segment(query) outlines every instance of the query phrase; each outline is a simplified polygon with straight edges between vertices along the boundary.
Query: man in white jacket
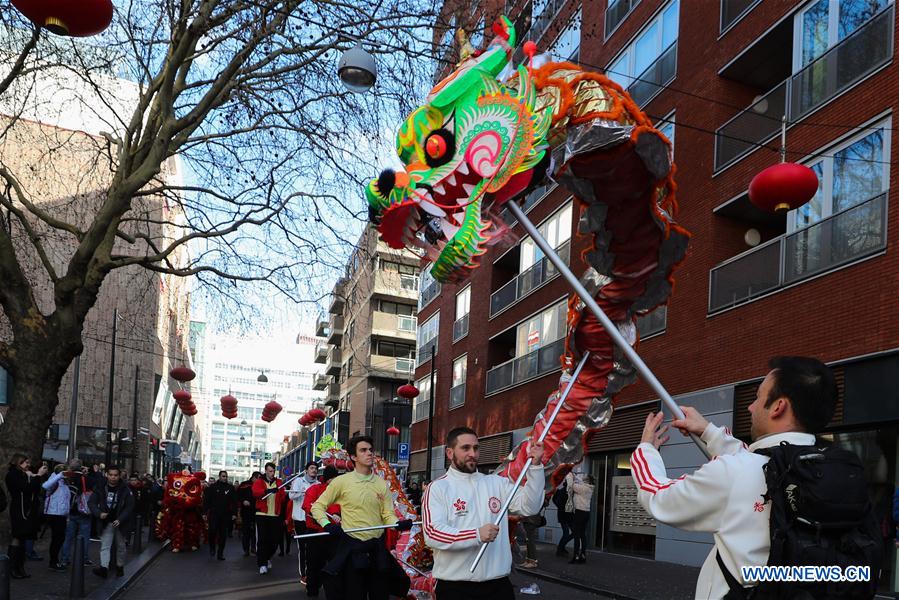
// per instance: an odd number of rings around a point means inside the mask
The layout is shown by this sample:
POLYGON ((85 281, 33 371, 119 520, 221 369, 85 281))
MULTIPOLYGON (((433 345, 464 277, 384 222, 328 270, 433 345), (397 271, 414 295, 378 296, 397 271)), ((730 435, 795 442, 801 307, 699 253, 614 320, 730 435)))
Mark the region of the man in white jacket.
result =
MULTIPOLYGON (((507 478, 496 475, 485 475, 477 471, 479 448, 477 434, 471 428, 461 427, 449 432, 446 439, 446 456, 452 463, 446 474, 427 486, 422 505, 422 526, 426 543, 434 552, 433 576, 437 580, 436 595, 441 600, 500 600, 515 599, 509 576, 512 560, 507 520, 503 519, 499 527, 493 524, 506 498, 512 493, 514 484, 507 478), (469 569, 481 544, 489 544, 474 574, 469 569)), ((527 452, 534 460, 527 474, 527 480, 510 505, 510 511, 525 516, 537 514, 542 506, 544 493, 543 444, 532 444, 527 452)))
POLYGON ((661 413, 648 415, 641 442, 631 458, 632 475, 637 486, 639 503, 658 521, 688 531, 714 533, 714 547, 701 568, 695 595, 697 599, 721 599, 729 593, 729 587, 716 558, 717 553, 727 569, 742 586, 751 587, 742 579, 740 567, 766 565, 770 548, 769 527, 770 505, 763 496, 767 490, 763 468, 769 457, 755 453, 756 449, 773 447, 783 442, 795 445, 811 445, 815 443, 815 434, 824 428, 833 415, 837 396, 836 384, 831 370, 817 359, 801 357, 780 357, 769 361, 770 371, 758 388, 756 400, 750 405, 752 444, 748 446, 732 436, 728 430, 709 423, 692 407, 682 407, 686 419, 672 421, 672 426, 686 434, 694 433, 700 436, 714 458, 692 473, 672 480, 667 477, 664 463, 658 449, 668 438, 661 413))
MULTIPOLYGON (((293 504, 292 512, 295 534, 300 535, 307 533, 305 512, 302 507, 306 491, 318 482, 318 467, 315 462, 311 461, 305 465, 305 472, 293 481, 288 495, 293 504)), ((307 540, 297 539, 298 550, 299 572, 302 584, 306 585, 307 557, 307 540)))

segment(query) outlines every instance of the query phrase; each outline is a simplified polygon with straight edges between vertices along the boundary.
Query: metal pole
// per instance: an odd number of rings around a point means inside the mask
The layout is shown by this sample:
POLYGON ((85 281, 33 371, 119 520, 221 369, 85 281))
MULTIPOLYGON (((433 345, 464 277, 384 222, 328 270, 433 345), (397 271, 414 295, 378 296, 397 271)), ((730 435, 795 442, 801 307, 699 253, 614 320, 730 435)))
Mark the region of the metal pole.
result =
POLYGON ((107 411, 107 425, 106 438, 105 463, 107 467, 112 463, 112 436, 115 371, 116 344, 117 332, 117 309, 114 309, 112 333, 108 398, 107 411))
MULTIPOLYGON (((524 227, 527 232, 573 288, 590 311, 595 315, 615 344, 622 352, 642 377, 660 398, 668 410, 678 419, 684 418, 683 412, 664 387, 637 353, 624 338, 616 326, 603 311, 566 265, 530 221, 518 205, 514 202, 508 202, 507 206, 512 213, 524 227)), ((711 456, 706 446, 697 435, 691 433, 690 436, 704 455, 710 460, 711 456)))
MULTIPOLYGON (((343 530, 343 532, 348 534, 350 533, 370 531, 396 528, 397 524, 391 524, 389 525, 380 525, 343 530)), ((322 532, 299 535, 293 535, 294 539, 304 539, 314 537, 325 536, 332 535, 328 532, 324 531, 322 532)), ((412 523, 415 525, 420 525, 422 521, 417 521, 412 523)))
POLYGON ((69 594, 69 598, 81 598, 85 596, 84 583, 84 574, 85 550, 86 541, 82 535, 76 535, 71 566, 71 570, 69 594))
POLYGON ((132 415, 132 435, 131 472, 134 473, 136 465, 136 457, 138 449, 137 436, 138 409, 139 395, 139 382, 140 370, 139 365, 135 365, 135 370, 134 389, 132 415))
POLYGON ((429 400, 428 413, 429 411, 426 456, 426 476, 425 481, 430 481, 432 476, 432 463, 433 425, 435 408, 434 405, 434 399, 436 351, 436 345, 431 348, 431 365, 429 377, 429 400))
POLYGON ((76 440, 77 424, 77 410, 79 386, 80 374, 80 354, 75 357, 74 365, 72 395, 69 419, 69 436, 68 459, 76 458, 77 438, 76 440))
MULTIPOLYGON (((555 407, 552 414, 546 422, 542 431, 537 440, 538 444, 543 442, 566 400, 579 376, 581 371, 589 358, 590 353, 586 352, 581 359, 564 390, 555 407)), ((512 501, 520 487, 525 476, 533 461, 530 456, 526 461, 517 478, 509 495, 506 499, 499 513, 495 518, 494 525, 498 526, 504 519, 512 501)), ((472 574, 473 573, 487 549, 489 542, 481 545, 477 554, 469 570, 472 574)))

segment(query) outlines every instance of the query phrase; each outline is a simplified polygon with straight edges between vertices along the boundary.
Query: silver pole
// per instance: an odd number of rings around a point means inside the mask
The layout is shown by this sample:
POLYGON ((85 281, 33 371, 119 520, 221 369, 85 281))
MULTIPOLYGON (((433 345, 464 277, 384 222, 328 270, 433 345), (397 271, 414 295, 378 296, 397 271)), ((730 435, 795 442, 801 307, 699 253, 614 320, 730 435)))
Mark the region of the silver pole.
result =
POLYGON ((266 499, 267 497, 281 489, 303 474, 305 474, 305 470, 296 474, 285 481, 275 489, 269 491, 262 496, 260 500, 266 499))
MULTIPOLYGON (((396 528, 397 524, 392 524, 388 525, 383 525, 364 527, 350 529, 344 530, 344 533, 350 533, 370 531, 396 528)), ((328 532, 324 531, 322 532, 292 536, 296 539, 304 539, 314 537, 332 535, 328 532)), ((420 525, 422 521, 417 521, 412 523, 415 525, 420 525)))
MULTIPOLYGON (((544 253, 547 258, 552 262, 573 288, 585 304, 601 323, 612 340, 625 355, 640 375, 660 398, 670 412, 678 419, 683 419, 684 415, 680 408, 649 368, 625 339, 612 321, 602 310, 596 302, 530 221, 518 205, 514 201, 506 202, 509 209, 544 253)), ((702 452, 708 459, 712 458, 706 446, 697 435, 691 433, 690 436, 702 452)))
MULTIPOLYGON (((591 352, 586 352, 581 359, 564 390, 556 405, 552 414, 546 423, 543 430, 537 440, 538 444, 543 442, 566 400, 583 367, 589 358, 591 352)), ((514 484, 512 491, 506 499, 502 507, 493 524, 497 527, 502 522, 510 506, 511 502, 519 489, 526 474, 533 461, 530 456, 525 463, 514 484)), ((473 573, 487 549, 488 542, 481 545, 477 554, 469 570, 472 574, 473 573)))

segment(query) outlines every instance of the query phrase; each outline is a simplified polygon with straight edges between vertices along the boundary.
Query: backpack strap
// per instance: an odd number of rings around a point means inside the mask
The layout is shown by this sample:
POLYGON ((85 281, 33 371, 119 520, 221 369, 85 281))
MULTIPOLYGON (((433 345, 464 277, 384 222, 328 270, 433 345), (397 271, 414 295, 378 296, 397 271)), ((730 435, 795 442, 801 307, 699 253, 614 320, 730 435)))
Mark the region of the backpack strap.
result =
POLYGON ((716 561, 729 587, 729 591, 723 600, 747 600, 752 597, 754 588, 746 589, 736 580, 724 563, 719 551, 715 550, 716 561))

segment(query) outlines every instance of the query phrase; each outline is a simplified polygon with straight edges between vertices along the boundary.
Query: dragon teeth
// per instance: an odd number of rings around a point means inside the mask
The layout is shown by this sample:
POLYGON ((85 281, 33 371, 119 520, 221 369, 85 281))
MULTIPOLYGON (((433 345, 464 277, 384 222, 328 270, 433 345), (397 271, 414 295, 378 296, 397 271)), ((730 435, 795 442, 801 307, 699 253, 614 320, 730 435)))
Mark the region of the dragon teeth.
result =
POLYGON ((447 177, 445 180, 448 184, 452 186, 456 185, 456 181, 455 174, 451 172, 447 177))
POLYGON ((458 173, 462 175, 466 175, 469 173, 469 169, 466 161, 462 160, 459 165, 457 169, 458 173))
POLYGON ((453 237, 458 231, 461 227, 451 224, 446 218, 440 220, 441 228, 444 233, 446 238, 449 239, 453 237))
POLYGON ((437 195, 443 195, 445 194, 445 190, 442 184, 441 184, 432 188, 434 194, 437 195))
POLYGON ((466 194, 470 196, 474 190, 476 186, 471 184, 463 184, 462 187, 466 194))
POLYGON ((426 212, 431 215, 438 217, 445 217, 445 212, 431 202, 429 200, 423 200, 420 204, 421 208, 426 212))

